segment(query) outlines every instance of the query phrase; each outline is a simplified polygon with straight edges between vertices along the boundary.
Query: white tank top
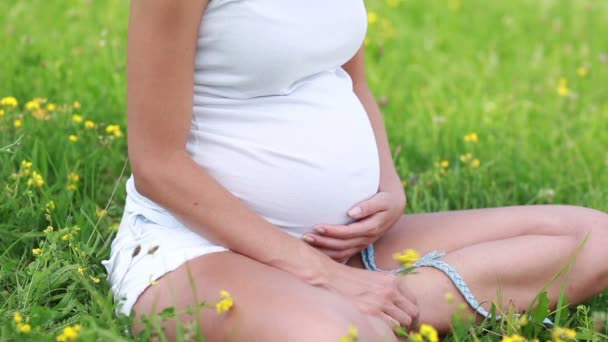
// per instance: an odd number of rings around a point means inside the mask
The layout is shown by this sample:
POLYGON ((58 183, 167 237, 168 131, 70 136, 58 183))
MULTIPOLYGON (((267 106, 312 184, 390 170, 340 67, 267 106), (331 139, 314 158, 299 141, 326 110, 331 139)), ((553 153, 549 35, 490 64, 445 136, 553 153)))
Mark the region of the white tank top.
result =
MULTIPOLYGON (((198 35, 194 80, 192 125, 186 149, 197 163, 252 210, 276 226, 295 236, 311 231, 315 224, 346 224, 354 221, 346 213, 353 205, 374 195, 379 187, 379 158, 375 139, 367 114, 352 88, 352 80, 341 66, 353 57, 363 42, 367 26, 366 11, 362 0, 317 0, 301 1, 279 0, 211 0, 203 16, 198 35)), ((168 211, 136 192, 132 175, 127 183, 127 210, 136 211, 161 224, 181 225, 168 211)))

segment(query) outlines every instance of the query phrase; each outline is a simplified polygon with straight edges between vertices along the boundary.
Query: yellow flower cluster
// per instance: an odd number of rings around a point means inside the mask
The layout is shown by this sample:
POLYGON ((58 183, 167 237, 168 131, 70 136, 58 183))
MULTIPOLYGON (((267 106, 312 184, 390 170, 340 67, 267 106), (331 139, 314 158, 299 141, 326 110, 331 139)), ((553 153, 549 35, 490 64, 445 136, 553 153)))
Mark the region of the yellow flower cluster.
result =
POLYGON ((419 253, 416 250, 412 249, 406 249, 401 253, 398 252, 393 254, 393 259, 398 261, 403 267, 409 267, 413 265, 420 257, 419 253))
POLYGON ((19 177, 25 177, 29 176, 31 172, 31 168, 33 164, 32 162, 24 160, 22 160, 20 170, 18 174, 19 177))
POLYGON ((575 340, 577 335, 576 331, 571 329, 558 327, 555 327, 552 331, 552 337, 554 342, 563 342, 568 341, 575 340))
POLYGON ((582 66, 577 69, 577 73, 579 77, 583 77, 587 76, 588 72, 588 69, 584 66, 582 66))
POLYGON ((78 174, 74 173, 75 172, 70 172, 67 177, 68 181, 67 189, 71 191, 75 191, 77 189, 77 185, 80 179, 78 174))
POLYGON ((105 130, 107 134, 112 135, 116 136, 114 137, 119 137, 123 136, 123 134, 119 125, 108 125, 105 130))
POLYGON ((461 163, 462 162, 466 164, 466 163, 470 163, 471 168, 478 168, 480 165, 480 160, 477 158, 473 158, 473 156, 471 153, 467 153, 460 156, 461 163))
POLYGON ((7 96, 9 97, 5 97, 0 100, 0 105, 11 109, 16 107, 18 106, 18 102, 16 98, 12 96, 7 96))
POLYGON ((559 82, 558 80, 557 92, 559 96, 564 97, 568 96, 570 94, 570 90, 568 86, 568 81, 564 78, 560 78, 559 82))
POLYGON ((30 324, 24 323, 23 324, 23 319, 22 315, 18 312, 15 312, 14 316, 13 318, 16 324, 16 328, 19 332, 27 334, 27 333, 31 332, 31 328, 30 324))
POLYGON ((42 249, 40 248, 36 248, 32 250, 32 254, 37 255, 41 255, 42 253, 42 249))
POLYGON ((43 186, 45 182, 42 176, 36 171, 32 171, 32 167, 33 163, 29 161, 22 160, 19 172, 18 173, 18 177, 22 178, 30 176, 27 182, 28 186, 34 186, 39 188, 43 186))
POLYGON ((62 333, 56 337, 56 341, 59 342, 76 341, 81 330, 81 325, 77 324, 73 326, 69 326, 65 327, 62 333))
POLYGON ((503 336, 503 339, 502 337, 501 342, 527 342, 527 340, 523 337, 517 334, 513 334, 510 336, 503 336))
POLYGON ((420 327, 419 332, 410 335, 410 340, 413 342, 438 342, 439 340, 438 333, 436 329, 432 326, 428 324, 422 324, 420 327))
POLYGON ((464 141, 467 142, 477 143, 478 141, 478 134, 475 132, 471 132, 473 133, 466 134, 464 137, 464 141))
POLYGON ((50 211, 54 210, 56 207, 55 202, 52 200, 50 200, 45 206, 46 209, 50 211))
POLYGON ((350 325, 348 329, 348 334, 340 338, 340 342, 354 342, 358 340, 358 329, 354 325, 350 325))
POLYGON ((47 104, 46 109, 41 106, 49 101, 45 98, 38 97, 34 99, 29 101, 25 105, 25 109, 29 111, 36 119, 43 120, 48 120, 50 117, 49 111, 53 111, 56 110, 56 105, 52 103, 47 104))
POLYGON ((43 178, 38 172, 34 171, 33 171, 31 176, 27 183, 30 186, 35 186, 39 188, 43 186, 44 186, 45 182, 43 178))
POLYGON ((220 292, 220 296, 221 300, 217 303, 216 304, 216 309, 219 314, 220 314, 227 311, 233 306, 234 302, 229 292, 223 290, 221 291, 220 292))

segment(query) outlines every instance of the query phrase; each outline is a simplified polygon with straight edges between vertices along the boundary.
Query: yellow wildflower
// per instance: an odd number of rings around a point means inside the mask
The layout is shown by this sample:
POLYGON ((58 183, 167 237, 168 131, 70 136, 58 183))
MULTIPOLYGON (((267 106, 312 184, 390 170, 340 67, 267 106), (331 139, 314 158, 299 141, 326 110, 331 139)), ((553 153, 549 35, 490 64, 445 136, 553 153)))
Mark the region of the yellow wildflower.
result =
POLYGON ((449 161, 445 160, 444 160, 440 162, 439 165, 440 167, 444 168, 448 168, 449 166, 449 161))
POLYGON ((340 338, 340 342, 354 342, 358 340, 358 329, 356 326, 352 325, 350 325, 348 329, 348 334, 340 338))
POLYGON ((78 324, 73 327, 68 326, 64 328, 63 332, 58 336, 57 335, 56 341, 58 342, 75 341, 78 337, 78 335, 82 327, 78 324))
POLYGON ((79 175, 73 172, 70 172, 67 177, 67 179, 71 182, 75 182, 73 183, 79 182, 79 175))
POLYGON ((67 190, 73 191, 77 190, 77 185, 75 184, 68 184, 66 187, 67 190))
POLYGON ((216 304, 216 309, 219 314, 220 314, 227 311, 233 306, 234 302, 229 292, 228 292, 224 290, 220 291, 220 296, 221 300, 216 304))
POLYGON ((84 274, 84 268, 80 267, 79 268, 78 266, 77 271, 79 274, 84 274))
POLYGON ((588 69, 584 66, 582 66, 578 68, 577 71, 578 76, 583 77, 587 76, 588 72, 588 69))
POLYGON ((81 103, 78 101, 74 101, 73 104, 73 108, 78 109, 82 108, 81 107, 81 103))
POLYGON ((10 97, 5 97, 0 100, 0 105, 11 108, 14 108, 18 106, 18 102, 16 98, 12 96, 8 96, 10 97))
POLYGON ((100 279, 95 277, 89 276, 90 279, 95 283, 99 283, 100 281, 100 279))
POLYGON ((94 122, 90 120, 86 120, 84 124, 86 129, 92 129, 96 127, 94 126, 96 126, 94 122))
POLYGON ((108 125, 105 130, 107 134, 112 134, 117 137, 121 137, 123 134, 119 125, 108 125))
POLYGON ((42 253, 42 249, 40 248, 36 248, 32 250, 32 253, 35 255, 41 255, 42 253))
POLYGON ((29 324, 17 323, 16 327, 18 331, 19 331, 26 334, 30 332, 31 332, 31 327, 29 324))
POLYGON ((38 172, 34 171, 33 172, 31 177, 28 181, 27 184, 31 186, 32 185, 36 186, 37 187, 42 187, 45 183, 44 179, 42 177, 38 172))
POLYGON ((53 200, 49 200, 51 201, 47 202, 46 207, 47 208, 50 210, 54 210, 56 208, 55 204, 53 200))
POLYGON ((69 239, 71 237, 67 234, 66 234, 62 236, 62 240, 65 241, 69 239))
POLYGON ((19 313, 21 312, 15 312, 13 318, 16 323, 21 323, 23 320, 23 318, 21 314, 19 313))
POLYGON ((438 342, 439 340, 438 333, 436 329, 432 326, 428 324, 422 324, 420 327, 419 333, 424 337, 426 341, 433 342, 438 342))
POLYGON ((39 108, 40 109, 36 109, 31 112, 32 116, 39 120, 45 120, 50 118, 50 114, 49 116, 48 113, 45 109, 39 108))
POLYGON ((4 115, 5 113, 6 112, 2 109, 0 109, 0 117, 4 115))
POLYGON ((419 333, 409 334, 410 342, 424 342, 424 340, 423 336, 419 333))
POLYGON ((26 101, 25 107, 27 110, 32 111, 40 109, 40 104, 38 101, 32 100, 27 102, 26 101))
POLYGON ((73 114, 72 117, 72 121, 76 123, 81 123, 83 121, 83 117, 79 114, 73 114))
POLYGON ((478 134, 475 132, 471 132, 473 133, 466 134, 464 137, 464 141, 466 142, 470 142, 477 143, 478 141, 478 134))
POLYGON ((460 160, 464 163, 466 163, 470 160, 472 159, 472 155, 471 153, 467 153, 465 154, 460 156, 460 160))
POLYGON ((564 78, 560 78, 559 82, 558 83, 557 91, 558 95, 564 97, 569 95, 570 93, 570 89, 569 89, 567 80, 564 78))
POLYGON ((18 119, 16 120, 15 120, 13 125, 14 125, 15 128, 19 128, 22 127, 23 123, 22 120, 18 119))
POLYGON ((480 160, 476 158, 471 161, 471 167, 474 168, 478 168, 480 165, 480 160))
POLYGON ((412 249, 407 249, 400 253, 394 253, 393 255, 393 259, 399 261, 401 265, 405 267, 409 267, 413 265, 420 257, 420 256, 416 250, 412 249))
POLYGON ((372 25, 376 23, 378 20, 378 14, 375 12, 371 11, 367 13, 368 24, 372 25))
POLYGON ((96 216, 100 218, 107 216, 107 210, 96 207, 96 216))
POLYGON ((577 334, 575 330, 569 329, 567 328, 555 327, 552 332, 552 335, 554 342, 564 342, 569 340, 573 340, 575 339, 577 334))
POLYGON ((22 159, 21 166, 18 176, 21 177, 29 176, 31 172, 32 162, 27 161, 22 159))
POLYGON ((57 107, 54 103, 49 103, 48 105, 47 103, 46 109, 49 111, 55 111, 57 107))
POLYGON ((523 337, 517 334, 514 334, 510 336, 503 336, 503 339, 502 337, 501 342, 526 342, 527 340, 523 337))
POLYGON ((77 142, 78 140, 78 136, 74 135, 69 135, 69 140, 72 142, 77 142))

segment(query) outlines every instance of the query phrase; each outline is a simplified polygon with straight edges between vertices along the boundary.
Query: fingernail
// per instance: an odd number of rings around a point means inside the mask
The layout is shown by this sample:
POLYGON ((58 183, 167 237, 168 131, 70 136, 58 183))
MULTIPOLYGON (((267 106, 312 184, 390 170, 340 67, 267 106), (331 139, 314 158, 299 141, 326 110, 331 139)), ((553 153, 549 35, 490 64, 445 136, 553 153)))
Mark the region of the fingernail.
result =
POLYGON ((321 227, 314 227, 314 230, 319 233, 322 234, 324 234, 326 232, 325 228, 321 227))
POLYGON ((305 235, 304 234, 303 239, 306 241, 310 243, 314 242, 314 239, 311 237, 307 235, 305 235))
POLYGON ((358 216, 361 212, 361 208, 357 206, 348 211, 348 214, 352 217, 354 218, 358 216))

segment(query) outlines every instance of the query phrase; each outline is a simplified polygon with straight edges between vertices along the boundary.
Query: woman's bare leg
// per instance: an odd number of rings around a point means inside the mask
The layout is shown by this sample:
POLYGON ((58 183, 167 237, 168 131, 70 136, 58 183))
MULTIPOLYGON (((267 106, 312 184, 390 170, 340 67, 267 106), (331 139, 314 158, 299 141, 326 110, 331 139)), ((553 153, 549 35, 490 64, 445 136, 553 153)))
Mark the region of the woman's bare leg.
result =
MULTIPOLYGON (((571 303, 577 303, 608 288, 608 215, 592 209, 570 206, 519 206, 510 207, 411 215, 404 215, 393 228, 374 244, 376 252, 376 264, 383 269, 393 269, 400 266, 392 257, 392 253, 408 248, 413 248, 424 254, 433 250, 443 251, 448 253, 442 260, 453 266, 461 275, 479 302, 487 311, 493 301, 504 308, 512 302, 519 311, 525 310, 544 285, 566 265, 588 233, 589 237, 567 278, 565 293, 571 303), (498 302, 499 290, 502 301, 498 302)), ((456 306, 446 301, 444 295, 448 292, 453 293, 459 302, 465 302, 451 282, 441 271, 426 267, 403 278, 404 284, 419 294, 420 323, 431 323, 443 331, 447 330, 456 306)), ((563 276, 547 290, 552 305, 556 304, 563 276)), ((360 258, 352 258, 348 265, 363 268, 360 258)))
MULTIPOLYGON (((189 262, 158 280, 158 284, 150 287, 140 296, 134 308, 137 313, 136 320, 144 313, 159 312, 168 307, 175 307, 177 311, 204 300, 208 303, 218 300, 220 290, 227 290, 234 297, 234 306, 228 311, 219 315, 214 308, 201 310, 200 323, 206 341, 261 341, 265 342, 280 341, 339 341, 340 337, 346 335, 350 324, 357 326, 361 342, 396 341, 394 334, 381 320, 362 314, 353 303, 342 297, 329 291, 308 285, 290 274, 233 252, 219 252, 202 256, 189 262), (195 285, 193 290, 190 278, 195 285)), ((176 332, 175 321, 168 321, 164 325, 166 335, 173 341, 176 332)), ((194 317, 185 315, 179 318, 183 322, 195 321, 194 317)), ((141 326, 135 326, 134 331, 141 330, 141 326)))

